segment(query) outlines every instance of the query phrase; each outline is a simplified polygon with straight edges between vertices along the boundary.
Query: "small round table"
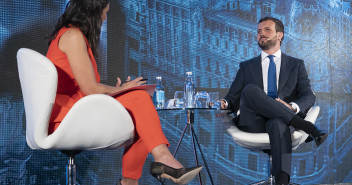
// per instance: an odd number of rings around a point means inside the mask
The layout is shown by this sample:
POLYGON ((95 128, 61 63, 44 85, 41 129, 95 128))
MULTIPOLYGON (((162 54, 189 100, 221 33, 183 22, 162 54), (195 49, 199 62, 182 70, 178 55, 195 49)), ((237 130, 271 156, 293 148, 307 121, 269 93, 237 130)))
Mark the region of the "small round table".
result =
MULTIPOLYGON (((224 110, 217 108, 166 108, 162 109, 158 109, 157 112, 164 111, 177 111, 175 110, 182 111, 186 114, 187 121, 177 145, 173 154, 175 157, 180 146, 186 132, 188 128, 190 129, 193 146, 193 150, 195 158, 195 161, 196 165, 199 165, 198 157, 197 152, 197 146, 199 150, 203 161, 210 179, 212 185, 214 185, 214 183, 207 163, 200 145, 199 142, 198 138, 194 129, 194 114, 196 110, 202 110, 217 111, 221 111, 221 113, 228 113, 231 111, 229 110, 224 110)), ((198 174, 199 180, 199 184, 202 185, 202 180, 200 174, 198 174)))

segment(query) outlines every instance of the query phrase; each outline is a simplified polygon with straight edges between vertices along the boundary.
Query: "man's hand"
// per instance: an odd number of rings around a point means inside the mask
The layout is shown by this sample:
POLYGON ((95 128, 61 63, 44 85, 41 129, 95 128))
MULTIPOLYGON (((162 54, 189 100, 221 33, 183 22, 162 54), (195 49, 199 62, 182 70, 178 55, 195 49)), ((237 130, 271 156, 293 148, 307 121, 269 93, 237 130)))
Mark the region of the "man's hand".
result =
POLYGON ((288 108, 294 112, 294 110, 292 106, 279 98, 276 98, 277 101, 283 104, 288 107, 288 108))
POLYGON ((225 104, 227 103, 223 100, 221 100, 221 109, 227 109, 229 107, 225 104))

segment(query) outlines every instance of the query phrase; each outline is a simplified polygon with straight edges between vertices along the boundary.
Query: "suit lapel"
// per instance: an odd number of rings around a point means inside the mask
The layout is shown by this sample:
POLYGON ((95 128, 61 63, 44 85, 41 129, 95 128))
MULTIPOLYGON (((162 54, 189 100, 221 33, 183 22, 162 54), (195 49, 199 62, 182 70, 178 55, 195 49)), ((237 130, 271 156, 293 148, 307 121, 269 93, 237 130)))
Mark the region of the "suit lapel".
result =
POLYGON ((254 80, 255 84, 257 84, 261 89, 265 88, 263 86, 263 78, 261 60, 261 55, 257 56, 259 57, 254 58, 252 72, 252 76, 255 77, 259 76, 261 78, 255 78, 254 80))
POLYGON ((282 52, 281 66, 280 70, 279 83, 278 94, 279 94, 285 85, 290 75, 291 70, 292 66, 292 63, 287 56, 283 53, 282 52))

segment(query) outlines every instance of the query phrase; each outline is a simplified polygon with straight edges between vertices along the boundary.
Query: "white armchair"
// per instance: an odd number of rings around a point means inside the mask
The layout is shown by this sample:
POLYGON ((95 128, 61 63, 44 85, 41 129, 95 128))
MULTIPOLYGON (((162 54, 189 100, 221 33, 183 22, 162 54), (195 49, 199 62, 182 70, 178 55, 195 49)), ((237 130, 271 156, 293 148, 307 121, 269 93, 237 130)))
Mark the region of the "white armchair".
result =
POLYGON ((112 149, 124 147, 132 143, 134 135, 134 126, 131 117, 125 108, 115 99, 107 95, 100 94, 90 95, 79 100, 70 110, 54 133, 48 135, 48 125, 56 94, 58 77, 56 69, 52 62, 47 58, 39 53, 30 49, 24 48, 20 48, 17 54, 18 68, 24 102, 26 117, 26 138, 28 146, 33 149, 66 151, 65 154, 69 156, 68 171, 67 180, 68 184, 75 184, 75 172, 74 159, 75 151, 88 150, 99 150, 112 149))
MULTIPOLYGON (((236 126, 235 125, 231 125, 227 130, 228 132, 232 137, 235 143, 241 146, 251 150, 258 150, 258 151, 270 149, 270 145, 269 136, 267 133, 251 133, 245 132, 241 130, 236 126)), ((297 149, 299 145, 303 143, 307 139, 309 135, 303 131, 301 130, 295 130, 292 134, 291 136, 292 140, 292 148, 293 150, 297 149)), ((319 106, 315 106, 310 109, 305 118, 305 120, 309 121, 314 124, 316 124, 315 123, 320 111, 320 107, 319 106)), ((255 183, 256 184, 273 184, 273 177, 270 173, 271 160, 271 156, 269 156, 269 165, 268 167, 269 179, 265 180, 255 183)))

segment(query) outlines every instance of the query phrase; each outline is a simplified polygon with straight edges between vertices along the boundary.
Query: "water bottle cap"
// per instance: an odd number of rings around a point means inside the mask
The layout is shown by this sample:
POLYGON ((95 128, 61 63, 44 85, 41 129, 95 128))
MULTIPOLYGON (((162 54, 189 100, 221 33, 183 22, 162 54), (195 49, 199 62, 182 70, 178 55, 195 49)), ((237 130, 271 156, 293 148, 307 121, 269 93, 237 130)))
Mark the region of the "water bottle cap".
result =
POLYGON ((192 72, 186 72, 186 75, 192 75, 192 72))
POLYGON ((161 80, 163 78, 161 76, 157 76, 156 78, 157 80, 161 80))

